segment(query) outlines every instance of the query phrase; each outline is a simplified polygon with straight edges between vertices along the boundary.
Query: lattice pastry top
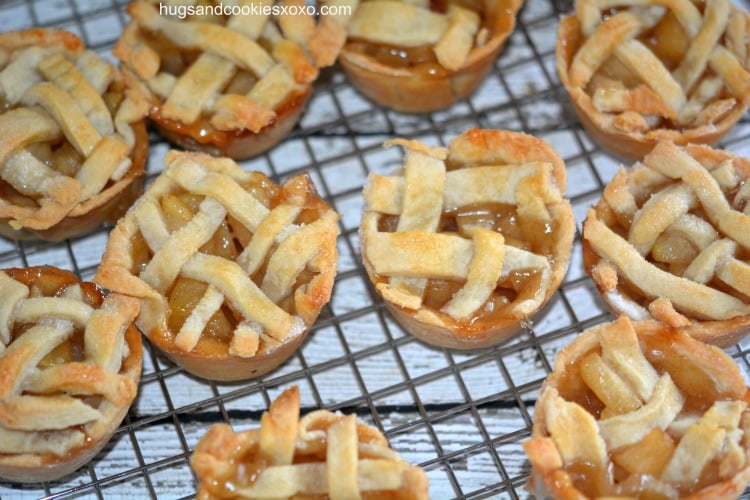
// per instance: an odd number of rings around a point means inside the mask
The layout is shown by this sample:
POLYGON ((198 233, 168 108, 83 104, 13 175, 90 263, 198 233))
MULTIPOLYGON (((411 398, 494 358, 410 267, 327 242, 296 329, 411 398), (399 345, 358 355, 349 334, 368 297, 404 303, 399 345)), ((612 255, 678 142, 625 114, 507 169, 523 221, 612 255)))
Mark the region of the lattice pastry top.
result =
POLYGON ((340 61, 353 84, 366 95, 380 104, 402 111, 413 112, 424 112, 446 107, 467 96, 482 82, 515 25, 515 17, 524 0, 449 1, 418 0, 326 0, 326 4, 336 6, 343 5, 352 6, 352 12, 342 10, 336 18, 347 29, 347 42, 341 51, 340 61))
POLYGON ((656 2, 597 0, 576 0, 575 15, 562 20, 558 34, 557 59, 558 71, 585 126, 602 145, 627 158, 640 159, 660 140, 669 140, 679 144, 696 143, 713 144, 739 120, 750 101, 750 16, 727 0, 656 2))
POLYGON ((750 416, 747 387, 739 370, 731 358, 719 349, 696 340, 686 334, 653 322, 632 323, 624 316, 614 322, 598 326, 579 335, 558 354, 552 374, 545 380, 535 407, 532 437, 523 444, 533 468, 529 489, 541 498, 738 498, 750 480, 750 416))
POLYGON ((170 151, 165 158, 166 168, 112 231, 95 281, 105 287, 140 299, 142 305, 137 324, 153 343, 189 371, 203 377, 221 380, 239 380, 266 373, 291 355, 330 298, 337 262, 338 215, 318 196, 310 178, 304 173, 278 186, 261 173, 245 171, 231 160, 197 153, 170 151))
POLYGON ((661 142, 642 162, 619 172, 605 189, 601 199, 590 211, 583 227, 585 270, 591 275, 605 300, 616 313, 629 315, 634 320, 654 318, 677 328, 683 328, 701 340, 726 347, 746 334, 750 323, 750 260, 747 255, 750 248, 750 204, 750 161, 727 152, 697 145, 683 147, 661 142))
POLYGON ((200 149, 213 154, 241 158, 257 155, 283 138, 296 123, 304 108, 320 68, 333 64, 345 39, 344 29, 330 17, 322 16, 316 22, 303 0, 259 0, 255 2, 240 2, 232 9, 220 2, 172 2, 137 0, 127 7, 132 18, 113 51, 123 64, 132 84, 151 102, 150 117, 170 140, 190 149, 200 149))
POLYGON ((22 482, 53 480, 68 474, 90 460, 105 445, 124 417, 135 397, 141 370, 142 347, 140 334, 132 324, 139 310, 137 300, 115 294, 105 296, 103 291, 91 283, 80 282, 72 273, 49 267, 1 270, 0 273, 0 371, 3 375, 0 381, 0 476, 22 482))
POLYGON ((198 499, 221 498, 253 498, 366 499, 385 498, 419 500, 428 498, 428 480, 423 470, 406 462, 388 446, 386 438, 376 429, 357 421, 355 415, 347 415, 321 410, 314 411, 300 418, 299 393, 296 386, 283 392, 262 416, 260 428, 236 433, 226 424, 214 424, 197 445, 191 460, 191 465, 199 480, 198 499))
POLYGON ((454 139, 448 148, 431 148, 416 141, 392 140, 385 145, 403 145, 407 151, 403 175, 386 176, 371 174, 364 191, 366 205, 360 229, 363 260, 374 285, 396 317, 408 331, 430 343, 459 348, 471 348, 498 343, 514 332, 544 305, 557 288, 567 270, 574 231, 573 213, 564 197, 565 171, 561 158, 543 141, 520 133, 472 129, 454 139))
POLYGON ((0 34, 0 234, 15 239, 38 238, 57 240, 86 233, 106 220, 116 220, 140 190, 148 143, 143 123, 147 106, 126 94, 120 74, 112 64, 92 51, 85 50, 81 41, 75 35, 59 30, 32 29, 0 34))

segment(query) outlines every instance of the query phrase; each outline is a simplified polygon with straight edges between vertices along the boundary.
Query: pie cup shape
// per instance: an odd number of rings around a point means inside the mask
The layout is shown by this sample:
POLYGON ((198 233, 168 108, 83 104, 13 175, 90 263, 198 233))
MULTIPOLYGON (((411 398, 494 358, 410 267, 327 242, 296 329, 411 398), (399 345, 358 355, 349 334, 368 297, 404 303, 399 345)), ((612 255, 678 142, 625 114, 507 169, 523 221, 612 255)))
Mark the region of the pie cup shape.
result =
POLYGON ((563 161, 545 141, 518 132, 472 129, 456 137, 448 148, 430 147, 418 142, 399 139, 388 141, 386 145, 401 145, 407 150, 404 171, 396 175, 370 175, 364 189, 365 207, 360 229, 362 259, 371 281, 392 314, 408 332, 430 344, 460 349, 480 348, 500 343, 526 326, 557 289, 567 271, 575 228, 571 206, 564 197, 566 174, 563 161))
POLYGON ((136 0, 126 8, 131 18, 113 51, 124 67, 123 71, 130 85, 150 104, 149 117, 166 138, 183 148, 238 159, 256 156, 274 146, 294 128, 305 108, 320 68, 333 64, 346 37, 343 28, 331 18, 323 16, 317 22, 307 11, 304 0, 288 0, 235 5, 233 11, 228 4, 220 14, 210 9, 211 5, 169 6, 157 0, 136 0))
POLYGON ((294 386, 280 394, 262 416, 260 427, 235 433, 228 424, 214 424, 196 446, 190 463, 198 478, 199 484, 197 498, 361 498, 428 499, 428 479, 423 470, 406 462, 392 449, 380 431, 357 420, 356 416, 322 410, 313 411, 300 418, 299 390, 294 386))
POLYGON ((39 239, 57 241, 89 233, 106 222, 114 223, 141 192, 149 141, 145 126, 146 105, 126 91, 121 74, 111 63, 84 47, 82 41, 73 34, 60 30, 35 28, 24 31, 0 33, 0 235, 16 240, 39 239))
POLYGON ((599 0, 577 0, 574 14, 563 18, 559 25, 556 49, 556 62, 559 76, 582 123, 589 135, 604 148, 630 161, 640 160, 660 141, 670 141, 680 145, 695 143, 714 145, 741 118, 750 101, 750 45, 747 40, 750 29, 750 16, 727 0, 704 2, 650 2, 634 7, 618 6, 614 10, 599 0))
POLYGON ((4 374, 0 382, 0 477, 16 482, 38 482, 59 479, 89 462, 110 439, 129 409, 136 395, 141 371, 142 339, 133 322, 138 312, 138 301, 116 294, 105 295, 104 291, 92 283, 80 281, 70 272, 51 267, 8 268, 0 272, 0 293, 3 299, 0 309, 0 373, 4 374))
POLYGON ((217 158, 201 153, 169 151, 165 159, 166 168, 112 230, 95 281, 104 287, 137 298, 142 305, 136 324, 154 346, 187 371, 202 378, 221 381, 236 381, 256 377, 271 371, 295 352, 331 295, 337 264, 338 214, 319 197, 308 174, 300 174, 279 186, 261 173, 245 171, 229 158, 217 158))
POLYGON ((373 0, 359 3, 350 17, 339 16, 339 22, 347 27, 347 41, 339 56, 339 62, 353 86, 377 104, 402 112, 427 112, 448 107, 458 100, 468 97, 483 82, 515 26, 517 13, 524 0, 482 0, 471 2, 439 1, 408 2, 397 0, 373 0))
POLYGON ((632 323, 626 316, 585 331, 559 352, 552 372, 543 384, 536 403, 531 438, 523 444, 532 467, 529 489, 540 497, 567 498, 681 498, 706 499, 739 497, 750 480, 750 413, 748 409, 748 391, 741 373, 731 358, 718 348, 699 341, 682 332, 652 321, 632 323))
POLYGON ((740 340, 750 329, 750 262, 746 249, 750 247, 750 219, 746 209, 750 194, 747 181, 750 177, 750 160, 703 145, 678 146, 665 142, 659 144, 640 162, 627 169, 621 169, 604 190, 600 201, 590 209, 583 225, 583 250, 585 270, 592 278, 607 305, 617 314, 624 314, 635 320, 655 319, 711 344, 726 347, 740 340))

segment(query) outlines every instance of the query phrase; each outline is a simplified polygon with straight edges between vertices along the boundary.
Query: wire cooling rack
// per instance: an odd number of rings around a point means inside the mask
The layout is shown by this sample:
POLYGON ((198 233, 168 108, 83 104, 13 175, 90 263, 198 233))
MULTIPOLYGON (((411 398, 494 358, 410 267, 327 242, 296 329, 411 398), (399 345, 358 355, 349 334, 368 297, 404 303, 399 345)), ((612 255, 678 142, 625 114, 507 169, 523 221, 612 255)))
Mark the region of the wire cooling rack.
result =
MULTIPOLYGON (((598 149, 582 130, 559 83, 554 66, 554 40, 559 16, 572 10, 569 0, 528 0, 519 15, 519 23, 486 81, 471 98, 443 111, 415 117, 378 108, 351 88, 337 67, 322 75, 302 122, 290 137, 263 156, 243 163, 244 168, 261 171, 278 181, 302 171, 310 172, 322 195, 341 213, 340 262, 333 297, 298 353, 279 369, 261 379, 239 384, 217 384, 190 377, 146 345, 138 399, 109 444, 91 463, 59 482, 25 485, 0 482, 1 499, 48 497, 107 498, 189 498, 195 494, 195 479, 189 467, 191 450, 213 422, 230 422, 237 431, 258 426, 260 415, 284 388, 299 385, 304 413, 321 407, 353 414, 382 430, 395 450, 427 471, 431 498, 525 498, 529 469, 521 444, 529 436, 535 397, 559 350, 582 330, 611 319, 581 264, 580 236, 576 237, 570 269, 561 287, 530 328, 503 345, 471 353, 432 348, 405 334, 394 322, 371 289, 359 258, 357 232, 362 203, 361 191, 369 171, 388 172, 400 166, 401 154, 396 148, 383 150, 382 141, 396 136, 419 139, 431 145, 443 145, 469 127, 521 130, 549 141, 566 161, 569 193, 579 227, 588 207, 597 201, 604 186, 621 164, 598 149)), ((124 0, 0 1, 0 31, 38 26, 65 28, 80 35, 89 47, 107 57, 127 18, 124 0)), ((87 280, 95 275, 110 227, 84 237, 59 243, 19 243, 0 239, 0 267, 48 264, 68 269, 87 280)), ((746 117, 722 143, 722 147, 750 157, 750 123, 746 117)), ((159 173, 168 144, 152 132, 148 182, 159 173)), ((747 374, 749 343, 728 350, 747 374)))

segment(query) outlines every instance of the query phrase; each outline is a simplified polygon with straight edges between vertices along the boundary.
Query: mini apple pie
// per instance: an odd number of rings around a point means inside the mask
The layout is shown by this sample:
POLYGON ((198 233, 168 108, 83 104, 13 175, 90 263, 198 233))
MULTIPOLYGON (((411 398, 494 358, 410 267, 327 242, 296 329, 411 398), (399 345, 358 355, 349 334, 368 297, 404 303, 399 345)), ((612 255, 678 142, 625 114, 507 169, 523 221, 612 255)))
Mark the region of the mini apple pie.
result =
POLYGON ((0 235, 17 240, 28 239, 60 240, 84 234, 107 222, 114 223, 141 192, 149 141, 144 122, 147 106, 125 90, 121 74, 112 64, 92 51, 85 50, 82 41, 73 34, 61 30, 31 29, 0 34, 0 235))
POLYGON ((32 267, 0 271, 0 402, 0 477, 19 482, 49 481, 65 476, 91 460, 109 440, 122 421, 136 395, 141 371, 142 351, 141 335, 133 324, 139 305, 135 299, 116 294, 105 295, 94 283, 81 282, 70 272, 50 267, 32 267))
POLYGON ((628 315, 633 320, 654 319, 680 329, 703 341, 724 347, 729 346, 747 334, 750 324, 750 219, 748 215, 750 195, 750 160, 703 145, 677 146, 671 143, 660 143, 649 155, 629 169, 621 169, 604 190, 601 200, 589 212, 583 226, 584 265, 606 302, 615 313, 628 315))
POLYGON ((740 119, 750 102, 750 15, 732 4, 732 0, 716 0, 621 3, 600 0, 576 0, 575 14, 561 19, 557 40, 557 66, 559 75, 586 130, 603 147, 634 162, 650 151, 658 141, 671 141, 677 144, 700 143, 713 145, 740 119))
POLYGON ((271 498, 340 499, 393 499, 416 500, 428 498, 428 480, 423 470, 406 462, 390 448, 385 437, 376 429, 358 421, 355 416, 321 410, 314 411, 300 418, 299 389, 295 386, 282 393, 262 416, 260 428, 236 433, 227 424, 214 424, 198 443, 191 459, 191 465, 199 480, 197 499, 230 498, 264 499, 271 498))
POLYGON ((170 151, 165 158, 166 168, 112 231, 95 281, 108 289, 138 298, 142 307, 136 324, 155 346, 187 371, 204 378, 223 381, 241 380, 263 375, 285 361, 296 350, 330 297, 337 266, 338 214, 319 197, 309 176, 303 173, 278 186, 261 173, 245 171, 230 159, 212 157, 205 154, 170 151))
POLYGON ((536 403, 531 438, 523 444, 532 466, 529 490, 540 498, 659 498, 726 499, 739 497, 750 480, 750 412, 748 408, 748 391, 741 373, 731 358, 719 349, 696 340, 684 333, 654 322, 633 323, 625 316, 583 332, 558 354, 552 374, 545 380, 536 403))
POLYGON ((403 174, 386 176, 371 174, 364 189, 365 207, 360 229, 362 258, 372 283, 394 316, 407 331, 426 342, 440 346, 465 349, 484 347, 502 342, 530 321, 557 289, 567 271, 575 228, 571 206, 564 197, 566 174, 563 161, 545 141, 517 132, 472 129, 455 138, 448 148, 430 147, 418 142, 399 139, 389 141, 385 145, 402 145, 407 151, 403 174))
POLYGON ((447 107, 471 94, 485 78, 515 26, 516 15, 524 0, 360 0, 328 0, 330 4, 354 4, 352 16, 338 16, 338 22, 347 27, 347 41, 339 57, 340 63, 353 85, 376 103, 402 112, 426 112, 447 107))
POLYGON ((176 5, 156 0, 136 0, 126 8, 132 19, 112 52, 121 61, 130 84, 151 104, 149 116, 166 138, 182 147, 234 158, 247 158, 261 153, 276 144, 292 130, 304 110, 320 68, 333 64, 346 37, 343 27, 329 17, 321 17, 317 24, 303 0, 261 0, 229 6, 217 1, 176 5))

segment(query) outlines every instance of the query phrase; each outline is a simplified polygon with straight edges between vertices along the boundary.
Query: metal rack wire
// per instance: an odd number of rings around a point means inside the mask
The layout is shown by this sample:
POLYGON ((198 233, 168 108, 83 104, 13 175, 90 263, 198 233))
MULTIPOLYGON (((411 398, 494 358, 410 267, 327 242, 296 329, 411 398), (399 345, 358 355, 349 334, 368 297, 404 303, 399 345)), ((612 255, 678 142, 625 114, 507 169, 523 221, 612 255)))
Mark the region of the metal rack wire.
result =
MULTIPOLYGON (((554 39, 559 15, 571 11, 570 0, 526 0, 515 31, 489 77, 475 95, 445 111, 422 115, 405 115, 379 108, 353 90, 337 67, 322 75, 301 124, 287 140, 263 156, 243 163, 244 168, 262 171, 278 181, 303 170, 310 172, 323 196, 342 214, 339 271, 333 296, 301 350, 287 363, 262 379, 240 384, 217 384, 190 377, 146 345, 138 400, 107 447, 88 465, 59 482, 25 485, 0 482, 1 499, 45 497, 121 498, 188 498, 195 494, 195 481, 189 467, 190 451, 213 422, 230 422, 236 430, 259 426, 260 415, 281 390, 293 384, 301 387, 303 412, 322 407, 352 413, 383 431, 399 454, 427 470, 433 498, 524 498, 529 469, 520 444, 529 436, 537 390, 550 370, 557 351, 582 330, 611 319, 581 265, 580 237, 576 238, 570 270, 559 291, 530 327, 503 345, 471 353, 432 348, 405 334, 393 321, 371 289, 359 258, 357 231, 362 206, 361 189, 369 171, 388 172, 399 165, 400 152, 381 148, 382 140, 396 136, 417 138, 431 144, 442 144, 469 127, 519 129, 549 141, 564 158, 568 171, 568 193, 579 223, 620 163, 597 148, 580 127, 559 84, 554 66, 554 39)), ((128 0, 11 0, 0 3, 0 31, 38 26, 65 28, 80 35, 89 47, 107 56, 128 17, 122 10, 128 0)), ((59 243, 19 243, 0 239, 0 267, 48 264, 68 269, 87 280, 95 275, 110 227, 84 237, 59 243)), ((750 122, 745 118, 721 145, 750 157, 750 122)), ((159 173, 168 144, 153 132, 147 183, 159 173)), ((728 350, 746 373, 750 371, 746 343, 728 350)))

